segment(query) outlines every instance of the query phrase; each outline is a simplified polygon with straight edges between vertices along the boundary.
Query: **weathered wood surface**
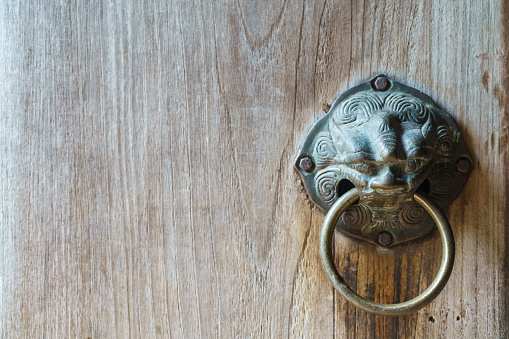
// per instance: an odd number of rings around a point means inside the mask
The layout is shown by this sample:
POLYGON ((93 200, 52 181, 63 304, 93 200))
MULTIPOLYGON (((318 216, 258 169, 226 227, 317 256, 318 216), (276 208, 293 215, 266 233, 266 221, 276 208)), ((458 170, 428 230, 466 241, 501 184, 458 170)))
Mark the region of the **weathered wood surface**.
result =
MULTIPOLYGON (((508 55, 508 6, 499 1, 308 1, 59 1, 1 1, 0 10, 0 203, 0 325, 3 338, 258 337, 371 338, 508 338, 509 251, 507 127, 508 55), (307 130, 339 92, 380 72, 424 91, 456 118, 477 166, 459 197, 446 210, 455 231, 457 251, 455 267, 447 287, 433 303, 414 315, 398 318, 372 316, 349 305, 334 292, 321 268, 318 252, 318 235, 324 215, 310 206, 292 164, 307 130)), ((403 301, 423 291, 437 273, 441 252, 437 233, 425 239, 385 251, 337 234, 335 241, 336 262, 347 281, 363 295, 381 302, 403 301)))

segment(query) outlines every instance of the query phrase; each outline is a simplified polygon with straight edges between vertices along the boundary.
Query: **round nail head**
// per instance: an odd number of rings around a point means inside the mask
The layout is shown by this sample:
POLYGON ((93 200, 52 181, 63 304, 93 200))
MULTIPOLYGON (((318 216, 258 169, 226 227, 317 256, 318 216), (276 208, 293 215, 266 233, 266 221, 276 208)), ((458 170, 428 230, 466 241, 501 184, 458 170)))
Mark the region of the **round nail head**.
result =
POLYGON ((313 161, 308 157, 304 157, 300 159, 299 166, 302 170, 306 171, 310 171, 313 167, 313 161))
POLYGON ((459 173, 467 173, 470 169, 470 164, 468 160, 463 158, 460 158, 456 163, 456 167, 459 173))
POLYGON ((388 89, 389 83, 388 79, 385 77, 382 76, 375 79, 374 85, 375 89, 379 91, 384 91, 388 89))
POLYGON ((379 244, 385 247, 389 246, 392 242, 392 237, 390 233, 386 231, 384 231, 380 233, 378 238, 379 242, 379 244))

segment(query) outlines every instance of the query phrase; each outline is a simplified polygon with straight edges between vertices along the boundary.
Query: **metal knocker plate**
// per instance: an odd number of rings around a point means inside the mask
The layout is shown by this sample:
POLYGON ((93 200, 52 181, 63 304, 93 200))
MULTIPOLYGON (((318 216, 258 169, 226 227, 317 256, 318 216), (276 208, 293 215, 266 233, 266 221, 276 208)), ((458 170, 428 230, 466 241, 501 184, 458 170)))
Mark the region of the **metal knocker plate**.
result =
POLYGON ((415 311, 432 301, 445 285, 452 269, 454 254, 454 243, 451 228, 440 209, 459 193, 473 167, 473 163, 454 121, 450 115, 443 111, 425 94, 380 75, 345 92, 335 100, 327 114, 313 125, 307 136, 295 165, 301 175, 309 196, 317 206, 328 212, 323 226, 320 251, 324 268, 331 282, 346 299, 369 312, 387 315, 399 315, 415 311), (437 224, 444 248, 442 264, 436 279, 428 289, 415 299, 396 305, 382 305, 361 298, 348 288, 334 266, 332 261, 331 242, 334 228, 352 236, 386 247, 424 236, 437 224))

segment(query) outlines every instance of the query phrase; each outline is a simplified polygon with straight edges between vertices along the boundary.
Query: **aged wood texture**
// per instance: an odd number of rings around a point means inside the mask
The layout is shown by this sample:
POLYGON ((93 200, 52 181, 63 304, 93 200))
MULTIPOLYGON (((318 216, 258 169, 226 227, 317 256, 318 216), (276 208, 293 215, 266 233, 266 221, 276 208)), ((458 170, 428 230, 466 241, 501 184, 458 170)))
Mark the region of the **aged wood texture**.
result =
MULTIPOLYGON (((508 19, 503 1, 275 1, 24 1, 1 0, 0 5, 0 164, 0 325, 2 337, 15 338, 287 337, 342 338, 508 338, 509 292, 507 202, 508 130, 508 19), (324 215, 311 207, 292 164, 307 131, 338 93, 380 72, 425 92, 456 118, 477 166, 459 197, 446 209, 455 233, 457 250, 455 267, 448 286, 432 304, 414 315, 398 318, 372 316, 349 305, 334 292, 321 268, 318 252, 318 235, 324 215)), ((398 302, 416 295, 427 287, 437 271, 441 255, 438 234, 386 251, 338 234, 334 240, 337 265, 347 281, 363 295, 381 302, 398 302)))

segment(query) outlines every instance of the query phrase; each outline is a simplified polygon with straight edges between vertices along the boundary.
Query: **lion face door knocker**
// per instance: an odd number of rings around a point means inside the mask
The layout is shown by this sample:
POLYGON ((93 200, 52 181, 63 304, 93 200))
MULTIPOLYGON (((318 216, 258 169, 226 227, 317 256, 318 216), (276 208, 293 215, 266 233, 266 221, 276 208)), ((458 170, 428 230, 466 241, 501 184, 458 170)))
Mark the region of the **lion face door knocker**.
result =
POLYGON ((348 300, 368 312, 386 315, 399 315, 411 313, 430 303, 441 291, 450 276, 454 259, 454 243, 451 227, 440 209, 459 193, 474 165, 453 118, 437 106, 429 97, 414 89, 380 75, 371 80, 351 88, 335 100, 327 114, 311 127, 296 162, 296 167, 313 202, 327 213, 321 234, 320 251, 323 266, 329 278, 338 291, 348 300), (399 304, 379 304, 362 298, 349 288, 334 266, 331 245, 334 229, 384 247, 388 247, 424 236, 437 224, 443 243, 442 263, 437 276, 429 288, 416 298, 399 304))

